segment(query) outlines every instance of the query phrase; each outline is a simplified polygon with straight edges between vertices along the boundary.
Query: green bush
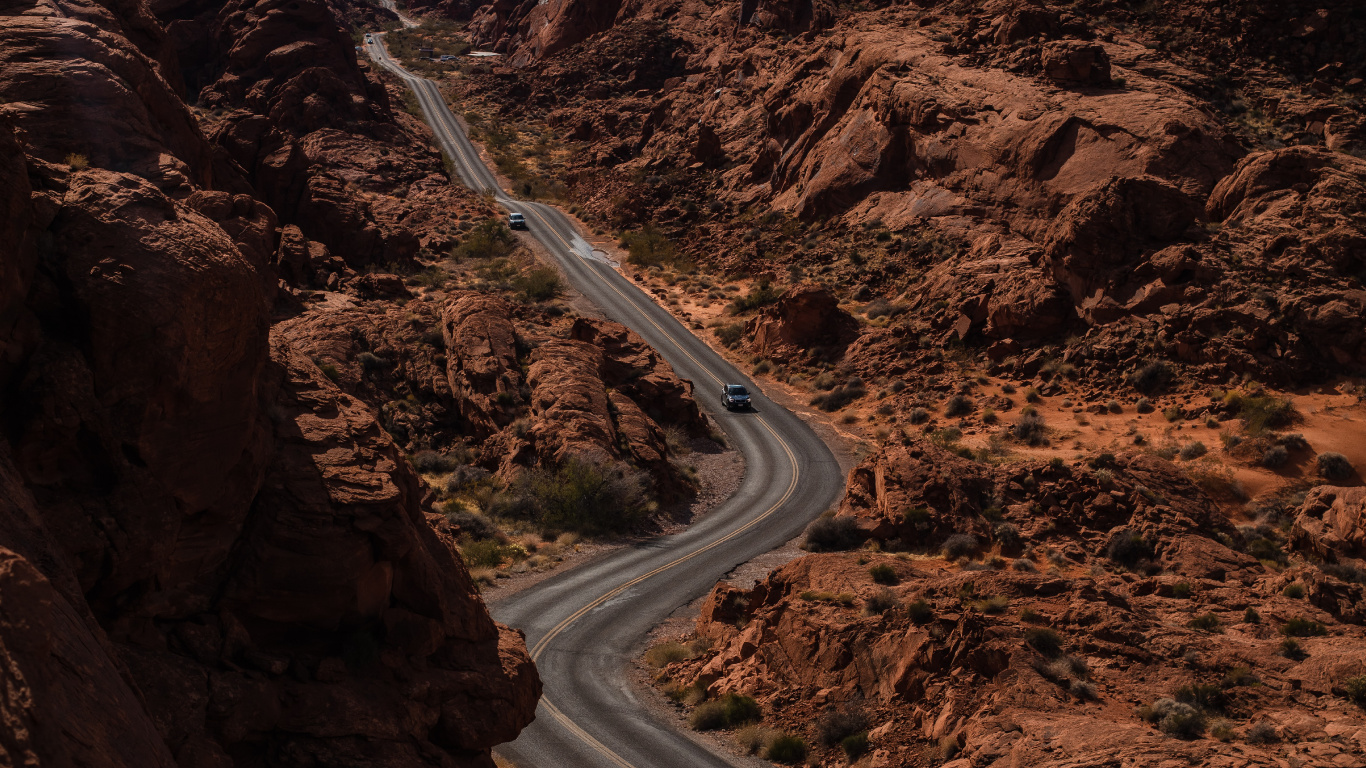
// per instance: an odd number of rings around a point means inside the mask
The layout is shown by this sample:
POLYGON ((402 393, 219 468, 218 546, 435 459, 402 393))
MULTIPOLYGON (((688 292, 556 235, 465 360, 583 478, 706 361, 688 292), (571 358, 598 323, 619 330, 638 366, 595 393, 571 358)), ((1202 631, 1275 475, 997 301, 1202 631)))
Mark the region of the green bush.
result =
POLYGON ((1212 613, 1206 613, 1192 618, 1188 623, 1189 627, 1196 630, 1214 633, 1221 631, 1221 623, 1218 617, 1212 613))
POLYGON ((1222 685, 1211 683, 1196 683, 1179 687, 1175 693, 1175 700, 1205 710, 1221 710, 1229 703, 1222 685))
POLYGON ((1341 687, 1344 697, 1359 705, 1366 706, 1366 675, 1359 675, 1343 680, 1341 687))
POLYGON ((856 519, 852 517, 820 517, 807 527, 803 548, 813 552, 822 552, 843 551, 856 548, 864 542, 866 535, 859 527, 856 519))
POLYGON ((1319 474, 1326 479, 1333 480, 1345 480, 1350 478, 1354 472, 1354 468, 1350 462, 1343 454, 1334 452, 1323 452, 1316 457, 1316 467, 1319 474))
POLYGON ((1171 373, 1169 366, 1164 361, 1152 361, 1132 373, 1130 377, 1130 383, 1135 389, 1146 394, 1150 394, 1163 386, 1170 379, 1171 373))
POLYGON ((866 612, 870 615, 880 615, 895 607, 899 602, 892 591, 884 588, 873 594, 865 600, 865 606, 866 612))
POLYGON ((766 279, 762 279, 754 284, 746 295, 735 300, 730 305, 736 314, 760 308, 776 302, 781 297, 781 292, 766 279))
POLYGON ((1275 398, 1261 393, 1252 394, 1237 392, 1229 392, 1224 399, 1225 405, 1242 419, 1245 431, 1252 435, 1261 435, 1275 429, 1287 426, 1292 423, 1297 414, 1291 400, 1275 398))
POLYGON ((888 585, 897 584, 898 578, 895 569, 889 564, 882 563, 874 565, 869 568, 869 575, 875 583, 888 585))
POLYGON ((1300 637, 1323 636, 1327 634, 1327 628, 1323 623, 1313 620, 1300 617, 1289 619, 1281 628, 1281 633, 1288 637, 1300 637))
POLYGON ((1259 623, 1261 618, 1259 613, 1252 607, 1248 607, 1245 611, 1243 619, 1244 623, 1254 624, 1259 623))
POLYGON ((1032 446, 1040 445, 1046 442, 1046 426, 1042 417, 1035 411, 1022 412, 1021 416, 1011 428, 1011 435, 1018 440, 1032 446))
POLYGON ((1136 531, 1129 529, 1124 529, 1115 533, 1107 544, 1106 553, 1109 559, 1127 567, 1133 567, 1142 561, 1151 559, 1154 555, 1153 546, 1136 531))
POLYGON ((757 701, 751 697, 734 693, 730 693, 717 700, 703 703, 696 707, 690 715, 689 720, 690 727, 699 731, 731 728, 757 721, 762 717, 757 701))
POLYGON ((1305 588, 1303 584, 1296 582, 1286 585, 1282 591, 1282 594, 1287 597, 1296 599, 1303 598, 1305 594, 1305 588))
POLYGON ((818 718, 816 724, 816 737, 820 744, 827 746, 834 746, 849 736, 865 731, 869 726, 866 716, 859 709, 836 708, 827 711, 818 718))
POLYGON ((674 265, 677 259, 676 249, 671 241, 665 235, 647 222, 639 231, 624 233, 621 238, 622 245, 628 249, 628 261, 641 266, 674 265))
POLYGON ((847 760, 851 763, 855 762, 868 751, 870 744, 868 736, 866 732, 860 732, 843 738, 840 742, 840 746, 846 756, 847 760))
POLYGON ((592 535, 623 532, 635 526, 650 510, 651 504, 646 493, 643 475, 623 465, 611 466, 603 465, 570 456, 555 471, 537 470, 525 473, 514 486, 515 500, 506 512, 514 516, 531 517, 544 529, 550 531, 573 531, 592 535))
POLYGON ((473 228, 459 245, 452 250, 451 256, 458 260, 467 258, 484 259, 493 259, 506 257, 512 253, 516 246, 517 241, 511 230, 499 219, 488 219, 473 228))
POLYGON ((1172 588, 1173 597, 1180 599, 1187 599, 1191 596, 1192 589, 1191 585, 1187 582, 1182 581, 1174 584, 1172 588))
POLYGON ((785 764, 796 764, 806 760, 808 749, 805 741, 798 737, 789 735, 783 735, 773 740, 768 747, 766 755, 768 759, 774 762, 785 764))
POLYGON ((945 416, 950 418, 969 414, 974 410, 975 405, 971 399, 963 395, 959 394, 951 397, 946 401, 943 412, 945 416))
POLYGON ((919 625, 923 625, 932 619, 934 614, 932 606, 922 598, 919 598, 907 605, 908 614, 913 623, 919 625))
POLYGON ((558 271, 551 266, 536 266, 526 271, 521 275, 514 279, 513 285, 526 299, 539 302, 552 299, 559 295, 562 290, 562 281, 558 271))
POLYGON ((1176 701, 1170 698, 1162 698, 1155 701, 1151 706, 1140 708, 1140 716, 1149 721, 1155 723, 1162 732, 1178 738, 1193 739, 1203 733, 1205 726, 1204 716, 1199 710, 1189 704, 1176 701))
POLYGON ((716 326, 714 331, 719 341, 727 348, 733 348, 744 338, 745 325, 744 321, 716 326))
POLYGON ((1024 631, 1024 639, 1027 644, 1046 657, 1054 658, 1061 654, 1063 639, 1061 635, 1050 628, 1044 627, 1030 627, 1024 631))

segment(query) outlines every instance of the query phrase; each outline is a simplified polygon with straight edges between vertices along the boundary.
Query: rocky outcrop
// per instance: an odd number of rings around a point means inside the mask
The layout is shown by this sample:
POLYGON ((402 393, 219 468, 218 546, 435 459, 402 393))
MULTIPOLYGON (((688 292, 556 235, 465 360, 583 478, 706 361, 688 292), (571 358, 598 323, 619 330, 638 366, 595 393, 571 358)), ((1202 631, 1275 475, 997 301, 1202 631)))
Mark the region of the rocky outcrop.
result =
MULTIPOLYGON (((884 449, 855 468, 839 516, 853 516, 878 545, 856 552, 807 555, 780 568, 748 590, 721 583, 702 604, 695 631, 711 648, 696 659, 670 664, 664 672, 680 689, 694 685, 713 697, 734 692, 758 698, 766 725, 806 739, 816 760, 840 760, 840 739, 864 732, 872 764, 913 764, 932 753, 946 765, 1095 764, 1126 758, 1152 763, 1170 759, 1274 765, 1281 748, 1252 737, 1241 743, 1195 738, 1141 709, 1165 698, 1178 700, 1205 723, 1242 741, 1254 724, 1288 742, 1313 734, 1324 745, 1305 764, 1358 764, 1363 713, 1340 698, 1346 681, 1361 673, 1362 614, 1354 607, 1361 586, 1308 564, 1283 572, 1252 557, 1278 557, 1281 540, 1269 526, 1237 530, 1172 465, 1147 456, 1096 456, 1087 464, 985 466, 917 443, 884 449), (1295 646, 1283 645, 1281 627, 1291 618, 1324 623, 1322 634, 1310 623, 1295 646), (940 544, 951 534, 957 560, 939 556, 940 544), (963 546, 963 535, 977 538, 977 553, 963 546), (1303 599, 1284 589, 1299 583, 1303 599), (1216 698, 1191 698, 1199 689, 1216 698)), ((1323 510, 1343 489, 1325 489, 1312 494, 1304 509, 1327 520, 1337 513, 1323 510)))
POLYGON ((825 285, 805 283, 789 287, 776 302, 747 324, 745 333, 753 339, 753 346, 758 354, 777 359, 797 354, 816 347, 826 348, 837 354, 858 336, 858 322, 839 306, 838 300, 825 285))
POLYGON ((1309 493, 1294 520, 1291 536, 1292 544, 1297 548, 1329 561, 1341 558, 1366 559, 1366 489, 1320 486, 1309 493))
POLYGON ((276 214, 219 164, 175 90, 160 27, 143 6, 95 3, 0 19, 1 56, 20 56, 1 78, 5 253, 0 298, 0 421, 6 426, 0 445, 0 657, 13 693, 0 708, 10 759, 32 765, 253 765, 285 753, 301 763, 486 766, 491 745, 512 738, 533 716, 540 685, 520 635, 492 623, 457 553, 427 527, 428 495, 369 406, 344 393, 282 334, 269 334, 277 281, 269 266, 281 247, 276 214), (49 120, 69 120, 72 131, 92 103, 97 127, 73 148, 49 120), (47 82, 43 109, 25 107, 33 86, 47 82))

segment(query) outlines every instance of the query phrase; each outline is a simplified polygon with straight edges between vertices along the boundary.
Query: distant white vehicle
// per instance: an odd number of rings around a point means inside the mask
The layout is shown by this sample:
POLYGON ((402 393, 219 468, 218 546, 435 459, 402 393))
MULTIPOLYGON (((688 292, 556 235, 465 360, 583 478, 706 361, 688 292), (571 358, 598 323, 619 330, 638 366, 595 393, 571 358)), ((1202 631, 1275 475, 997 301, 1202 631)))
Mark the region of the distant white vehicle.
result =
POLYGON ((508 221, 509 227, 513 229, 527 229, 527 223, 523 214, 515 212, 509 214, 508 221))

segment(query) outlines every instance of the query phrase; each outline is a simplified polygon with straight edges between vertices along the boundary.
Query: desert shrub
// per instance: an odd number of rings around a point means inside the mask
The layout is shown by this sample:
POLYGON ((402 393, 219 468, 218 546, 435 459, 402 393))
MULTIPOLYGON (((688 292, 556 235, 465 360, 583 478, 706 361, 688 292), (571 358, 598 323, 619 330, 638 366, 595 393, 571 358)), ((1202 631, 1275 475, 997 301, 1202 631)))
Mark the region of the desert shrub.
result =
POLYGON ((960 750, 960 746, 956 738, 952 736, 944 736, 939 741, 936 749, 938 758, 942 761, 946 761, 950 760, 958 754, 960 750))
POLYGON ((1278 740, 1277 730, 1274 724, 1266 720, 1261 720, 1249 727, 1245 738, 1248 743, 1260 745, 1274 742, 1278 740))
POLYGON ((1024 639, 1027 644, 1046 657, 1052 658, 1057 656, 1061 653, 1063 638, 1058 632, 1046 627, 1030 627, 1024 631, 1024 639))
POLYGON ((1307 657, 1307 653, 1303 649, 1300 643, 1295 639, 1291 637, 1285 637, 1280 644, 1280 649, 1281 655, 1293 660, 1301 660, 1307 657))
POLYGON ((993 532, 995 538, 1001 545, 1009 547, 1014 546, 1020 543, 1020 533, 1018 527, 1009 523, 1003 523, 996 525, 993 532))
POLYGON ((1207 449, 1203 442, 1195 441, 1182 446, 1179 452, 1179 457, 1183 460, 1192 460, 1206 455, 1207 449))
POLYGON ((772 361, 765 359, 755 364, 752 369, 752 373, 755 375, 764 375, 772 372, 774 367, 772 361))
POLYGON ((860 530, 856 519, 852 517, 820 517, 807 527, 803 548, 813 552, 828 552, 849 550, 859 547, 866 538, 866 534, 860 530))
POLYGON ((1191 596, 1192 588, 1188 582, 1182 581, 1174 584, 1172 588, 1173 597, 1180 599, 1187 599, 1191 596))
POLYGON ((1170 368, 1164 361, 1152 361, 1130 374, 1130 383, 1137 390, 1146 394, 1151 394, 1166 384, 1171 375, 1170 368))
POLYGON ((472 569, 479 568, 495 568, 505 562, 525 558, 526 552, 519 545, 505 543, 493 538, 489 538, 467 542, 460 546, 460 552, 468 567, 472 569))
POLYGON ((1234 666, 1225 671, 1225 673, 1220 682, 1221 687, 1227 688, 1256 685, 1260 683, 1260 679, 1252 673, 1249 668, 1241 666, 1234 666))
POLYGON ((338 382, 340 377, 340 373, 337 367, 333 364, 322 364, 318 367, 322 373, 333 382, 338 382))
POLYGON ((1253 624, 1260 623, 1260 615, 1253 607, 1248 607, 1245 611, 1243 619, 1244 623, 1248 623, 1253 624))
POLYGON ((1205 728, 1205 720, 1203 714, 1191 705, 1168 698, 1162 698, 1155 701, 1146 711, 1145 718, 1154 723, 1163 733, 1177 738, 1192 739, 1201 735, 1205 728))
POLYGON ((485 517, 462 509, 451 509, 443 515, 452 524, 459 527, 459 537, 463 540, 468 538, 476 540, 493 538, 499 535, 497 527, 485 517))
POLYGON ((907 509, 903 514, 903 522, 913 528, 920 531, 928 530, 933 525, 933 515, 930 510, 922 506, 918 506, 907 509))
POLYGON ((1001 595, 993 595, 971 603, 973 607, 982 612, 988 614, 999 614, 1004 612, 1009 606, 1009 599, 1001 595))
POLYGON ((865 600, 865 610, 868 615, 880 615, 896 607, 898 603, 896 596, 891 590, 884 588, 876 592, 865 600))
POLYGON ((627 249, 629 261, 640 266, 671 265, 677 260, 676 250, 669 238, 650 224, 646 223, 639 231, 623 233, 620 243, 627 249))
POLYGON ((934 614, 932 606, 922 598, 919 598, 907 605, 907 609, 908 615, 912 622, 919 625, 923 625, 932 619, 934 614))
POLYGON ((1106 409, 1111 413, 1116 414, 1120 414, 1124 411, 1122 405, 1116 400, 1109 400, 1106 405, 1106 409))
POLYGON ((919 407, 914 407, 908 411, 907 416, 908 421, 913 425, 917 425, 925 423, 929 418, 929 413, 925 408, 919 407))
POLYGON ((689 716, 689 725, 695 730, 704 731, 735 727, 757 721, 762 717, 759 706, 755 698, 735 693, 730 693, 717 700, 698 705, 689 716))
POLYGON ((736 313, 748 311, 760 308, 776 302, 781 295, 781 291, 775 287, 767 280, 761 279, 753 285, 745 296, 735 299, 730 306, 736 313))
POLYGON ((1033 446, 1039 445, 1045 442, 1046 425, 1041 415, 1031 410, 1022 413, 1020 417, 1011 428, 1011 435, 1016 439, 1033 446))
POLYGON ((1345 480, 1351 477, 1354 471, 1352 464, 1343 454, 1334 452, 1323 452, 1316 457, 1316 467, 1319 474, 1327 480, 1345 480))
POLYGON ((979 548, 979 543, 976 538, 969 534, 956 534, 947 538, 941 546, 944 557, 950 560, 956 560, 962 558, 968 558, 976 554, 979 548))
POLYGON ((887 585, 896 584, 898 579, 895 569, 889 564, 882 563, 874 565, 869 568, 869 575, 875 583, 887 585))
POLYGON ((1287 597, 1296 599, 1303 598, 1305 594, 1305 586, 1301 583, 1295 582, 1287 585, 1282 589, 1282 594, 1287 597))
POLYGON ((766 758, 776 763, 789 764, 796 764, 805 760, 809 751, 804 740, 796 736, 788 735, 783 735, 774 739, 769 745, 766 752, 766 758))
POLYGON ((835 376, 829 372, 824 372, 812 379, 812 387, 820 391, 828 391, 834 389, 838 382, 835 376))
POLYGON ((1092 683, 1079 679, 1073 679, 1068 687, 1069 692, 1078 699, 1088 701, 1098 698, 1098 693, 1096 688, 1092 683))
POLYGON ((1340 687, 1343 696, 1356 704, 1366 706, 1366 675, 1359 675, 1343 680, 1340 687))
POLYGON ((451 256, 457 260, 468 258, 483 259, 505 258, 515 249, 517 241, 511 230, 499 219, 489 219, 476 226, 467 234, 462 242, 452 250, 451 256))
POLYGON ((950 397, 946 402, 943 413, 947 417, 955 417, 970 414, 975 408, 973 401, 969 398, 960 394, 950 397))
POLYGON ((851 709, 829 709, 816 720, 815 732, 818 742, 825 746, 834 746, 849 736, 866 730, 869 726, 867 718, 861 710, 855 708, 851 709))
POLYGON ((622 465, 603 465, 571 456, 553 471, 539 470, 525 473, 515 485, 517 503, 508 511, 515 515, 532 517, 542 528, 553 531, 571 531, 588 534, 614 533, 629 530, 643 518, 650 508, 643 474, 622 465))
POLYGON ((759 725, 750 725, 741 729, 736 733, 735 740, 749 755, 757 754, 766 749, 774 740, 782 735, 781 731, 759 725))
POLYGON ((811 405, 828 412, 840 410, 853 401, 865 396, 867 392, 861 379, 851 379, 847 384, 835 387, 827 393, 815 396, 810 402, 811 405))
POLYGON ((388 365, 388 361, 372 352, 365 351, 360 353, 356 356, 356 360, 364 370, 369 371, 379 370, 388 365))
POLYGON ((745 323, 741 322, 734 322, 736 323, 725 324, 715 327, 714 331, 719 341, 727 348, 734 348, 744 338, 745 323))
POLYGON ((77 171, 85 170, 89 167, 89 163, 88 159, 85 155, 72 153, 67 155, 64 161, 72 170, 77 171))
MULTIPOLYGON (((1163 410, 1163 417, 1169 422, 1175 422, 1184 419, 1186 415, 1184 408, 1178 404, 1174 404, 1163 410)), ((1170 458, 1169 455, 1163 458, 1170 458)))
POLYGON ((1011 568, 1016 571, 1032 573, 1037 572, 1037 568, 1031 560, 1022 557, 1014 560, 1011 565, 1011 568))
POLYGON ((461 465, 459 458, 451 455, 429 450, 424 450, 410 456, 410 462, 416 471, 423 474, 432 474, 452 472, 461 465))
POLYGON ((1284 445, 1274 445, 1266 450, 1263 454, 1260 461, 1261 465, 1268 468, 1277 468, 1286 464, 1289 459, 1289 451, 1284 445))
POLYGON ((513 280, 513 285, 521 294, 526 299, 537 302, 550 300, 559 295, 562 290, 562 282, 559 272, 551 266, 536 266, 524 272, 513 280))
POLYGON ((984 409, 981 415, 982 423, 990 425, 995 424, 999 421, 999 417, 994 409, 989 407, 984 409))
POLYGON ((1107 545, 1106 554, 1109 559, 1127 567, 1132 567, 1144 560, 1151 559, 1154 555, 1152 545, 1136 531, 1129 529, 1124 529, 1113 534, 1107 545))
POLYGON ((1219 718, 1210 723, 1209 733, 1210 737, 1222 742, 1228 742, 1232 740, 1235 734, 1231 723, 1225 719, 1219 718))
POLYGON ((1229 392, 1224 399, 1225 405, 1238 415, 1244 424, 1244 429, 1251 435, 1261 435, 1273 429, 1286 426, 1292 423, 1297 414, 1290 400, 1277 398, 1261 393, 1229 392))
POLYGON ((1284 623, 1281 628, 1281 633, 1288 637, 1300 637, 1323 636, 1327 634, 1327 629, 1325 625, 1318 621, 1301 617, 1295 617, 1284 623))
POLYGON ((1177 688, 1174 696, 1177 701, 1204 710, 1221 711, 1228 703, 1227 695, 1221 685, 1212 683, 1195 683, 1177 688))
POLYGON ((689 647, 681 643, 675 642, 665 642, 651 647, 645 654, 645 662, 653 667, 660 668, 667 666, 668 664, 693 658, 695 655, 689 647))
POLYGON ((1036 404, 1042 401, 1042 396, 1039 390, 1034 387, 1028 387, 1025 391, 1025 398, 1027 402, 1036 404))
POLYGON ((1220 631, 1221 623, 1218 617, 1212 613, 1206 613, 1192 618, 1188 623, 1189 627, 1196 630, 1214 633, 1220 631))
POLYGON ((1151 400, 1145 397, 1141 397, 1136 403, 1135 409, 1138 413, 1143 414, 1152 413, 1155 409, 1155 407, 1151 400))
POLYGON ((851 764, 867 753, 870 746, 868 735, 865 731, 859 733, 851 734, 840 741, 840 746, 847 759, 851 764))

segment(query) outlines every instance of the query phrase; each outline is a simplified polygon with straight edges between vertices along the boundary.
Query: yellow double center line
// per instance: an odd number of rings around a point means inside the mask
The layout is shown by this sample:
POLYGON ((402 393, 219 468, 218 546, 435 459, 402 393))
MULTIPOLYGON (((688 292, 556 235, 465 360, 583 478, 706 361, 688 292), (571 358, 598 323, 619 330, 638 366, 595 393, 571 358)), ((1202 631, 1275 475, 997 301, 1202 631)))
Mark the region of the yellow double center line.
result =
MULTIPOLYGON (((552 641, 585 615, 617 596, 652 577, 672 569, 741 536, 769 518, 792 498, 800 477, 800 467, 791 448, 763 417, 757 417, 757 421, 773 438, 785 453, 792 467, 792 475, 783 496, 757 517, 721 538, 620 585, 598 597, 563 620, 545 634, 530 650, 531 659, 537 662, 552 641)), ((547 712, 568 731, 597 751, 620 768, 636 767, 581 728, 553 704, 548 697, 543 695, 540 702, 547 712)), ((641 317, 665 337, 672 340, 672 335, 645 312, 639 309, 627 295, 609 280, 598 276, 603 285, 611 289, 630 305, 636 308, 641 317)), ((570 257, 574 256, 574 248, 535 207, 531 206, 529 210, 551 234, 562 243, 570 257)), ((674 342, 674 346, 701 371, 719 385, 723 382, 681 344, 674 342)), ((477 176, 459 140, 449 135, 449 129, 443 125, 438 128, 446 132, 473 178, 477 176)))

